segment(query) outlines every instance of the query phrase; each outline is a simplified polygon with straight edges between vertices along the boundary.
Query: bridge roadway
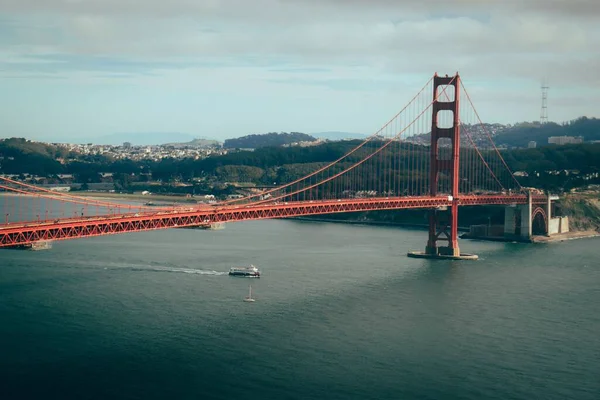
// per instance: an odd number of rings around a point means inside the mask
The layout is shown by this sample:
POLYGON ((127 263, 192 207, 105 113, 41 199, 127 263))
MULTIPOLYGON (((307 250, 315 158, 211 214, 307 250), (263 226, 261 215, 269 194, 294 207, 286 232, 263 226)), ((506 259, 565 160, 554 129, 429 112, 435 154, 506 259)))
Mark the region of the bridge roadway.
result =
MULTIPOLYGON (((462 195, 457 199, 447 196, 390 197, 312 201, 261 203, 261 204, 201 206, 171 209, 159 209, 155 211, 117 215, 106 215, 63 219, 52 221, 19 222, 0 225, 0 247, 24 245, 40 241, 63 240, 124 233, 202 225, 218 222, 231 222, 347 212, 399 209, 426 209, 451 206, 454 200, 461 206, 478 205, 498 205, 527 204, 528 196, 524 194, 499 195, 462 195)), ((532 195, 533 203, 544 203, 547 197, 543 195, 532 195)))

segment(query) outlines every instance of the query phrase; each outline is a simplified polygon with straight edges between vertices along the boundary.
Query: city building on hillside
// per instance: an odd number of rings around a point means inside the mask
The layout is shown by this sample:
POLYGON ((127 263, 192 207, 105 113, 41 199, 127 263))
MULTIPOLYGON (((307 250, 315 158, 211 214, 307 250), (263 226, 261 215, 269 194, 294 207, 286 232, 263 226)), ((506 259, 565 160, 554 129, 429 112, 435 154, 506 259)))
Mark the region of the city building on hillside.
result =
POLYGON ((537 144, 536 141, 530 141, 528 144, 528 148, 536 148, 537 144))
POLYGON ((568 136, 564 135, 566 136, 553 136, 548 138, 548 143, 551 144, 561 145, 570 144, 578 144, 583 142, 583 137, 581 136, 573 137, 575 136, 568 136))

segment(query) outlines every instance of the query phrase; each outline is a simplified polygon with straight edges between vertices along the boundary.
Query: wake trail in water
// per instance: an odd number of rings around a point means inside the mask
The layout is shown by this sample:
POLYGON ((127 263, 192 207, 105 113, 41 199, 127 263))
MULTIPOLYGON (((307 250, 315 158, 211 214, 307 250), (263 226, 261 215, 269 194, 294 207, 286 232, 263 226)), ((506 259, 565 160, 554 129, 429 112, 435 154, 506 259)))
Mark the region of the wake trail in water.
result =
POLYGON ((160 263, 152 262, 147 264, 137 263, 131 263, 127 264, 120 262, 106 262, 91 260, 80 261, 64 267, 58 260, 55 264, 59 265, 60 264, 62 268, 71 269, 101 269, 113 271, 153 272, 174 273, 180 273, 201 275, 218 276, 228 275, 228 272, 224 272, 212 270, 198 269, 180 267, 166 263, 161 265, 160 263))
POLYGON ((227 272, 221 272, 213 270, 205 270, 185 268, 167 267, 143 267, 130 267, 110 268, 108 269, 117 270, 125 270, 137 272, 153 272, 176 273, 194 274, 201 275, 207 275, 218 276, 227 275, 227 272))

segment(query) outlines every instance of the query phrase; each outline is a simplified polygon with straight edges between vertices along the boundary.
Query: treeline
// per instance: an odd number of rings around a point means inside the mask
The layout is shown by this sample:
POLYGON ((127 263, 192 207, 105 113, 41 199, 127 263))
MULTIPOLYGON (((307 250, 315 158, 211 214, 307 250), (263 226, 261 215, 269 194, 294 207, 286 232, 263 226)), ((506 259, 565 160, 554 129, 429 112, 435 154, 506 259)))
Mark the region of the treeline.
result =
POLYGON ((46 176, 56 174, 69 173, 73 169, 83 169, 85 168, 98 169, 112 164, 112 160, 103 156, 99 156, 85 155, 70 151, 64 147, 31 141, 21 138, 12 138, 0 140, 0 173, 5 174, 17 174, 26 173, 41 176, 46 176))
POLYGON ((70 152, 64 148, 31 141, 21 138, 11 138, 0 141, 0 166, 2 173, 16 174, 24 172, 28 173, 41 172, 51 174, 61 173, 64 168, 59 160, 72 160, 76 158, 75 154, 70 152))
POLYGON ((596 144, 583 144, 556 146, 550 146, 528 149, 521 149, 502 152, 504 158, 510 167, 516 171, 525 171, 529 173, 548 171, 567 170, 578 170, 585 173, 596 172, 600 169, 600 143, 596 144))
POLYGON ((536 141, 538 146, 544 146, 548 144, 548 138, 554 136, 582 136, 585 141, 591 141, 600 140, 600 119, 584 117, 581 117, 563 124, 549 123, 541 125, 538 123, 524 124, 517 124, 499 133, 494 139, 497 145, 505 145, 515 147, 526 147, 530 141, 536 141))
MULTIPOLYGON (((114 160, 101 156, 87 156, 70 153, 63 148, 26 141, 22 139, 0 140, 0 174, 30 174, 49 177, 58 174, 73 174, 77 182, 86 183, 101 182, 101 173, 112 173, 116 183, 123 187, 142 182, 159 181, 165 184, 176 182, 202 182, 205 187, 236 182, 270 185, 284 183, 306 175, 327 163, 336 160, 358 145, 360 141, 329 142, 318 146, 304 147, 266 147, 251 151, 241 151, 199 160, 192 159, 151 161, 114 160)), ((529 149, 506 150, 501 153, 513 172, 520 172, 518 179, 522 185, 557 191, 599 182, 598 177, 600 170, 600 144, 582 144, 578 145, 552 146, 529 149)), ((397 161, 388 165, 395 170, 388 177, 398 172, 400 179, 417 179, 420 177, 406 175, 411 169, 409 165, 401 166, 411 158, 406 155, 418 153, 427 160, 429 147, 405 143, 396 147, 384 156, 397 161)), ((374 173, 361 175, 368 185, 380 178, 374 173)), ((363 156, 359 150, 346 166, 363 156)), ((345 166, 340 164, 338 171, 345 166)))

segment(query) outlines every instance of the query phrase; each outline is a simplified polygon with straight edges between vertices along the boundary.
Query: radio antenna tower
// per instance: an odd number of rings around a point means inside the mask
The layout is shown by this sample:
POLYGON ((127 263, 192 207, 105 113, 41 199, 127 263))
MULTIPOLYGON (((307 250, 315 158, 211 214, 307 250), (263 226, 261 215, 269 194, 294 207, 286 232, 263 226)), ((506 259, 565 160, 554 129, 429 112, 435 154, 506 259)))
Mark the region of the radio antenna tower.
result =
POLYGON ((542 82, 541 88, 542 94, 541 108, 540 119, 540 124, 542 125, 548 122, 547 98, 547 96, 549 87, 545 79, 542 82))

